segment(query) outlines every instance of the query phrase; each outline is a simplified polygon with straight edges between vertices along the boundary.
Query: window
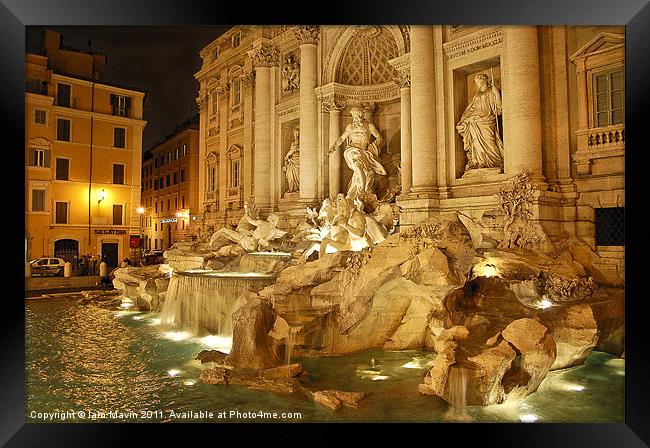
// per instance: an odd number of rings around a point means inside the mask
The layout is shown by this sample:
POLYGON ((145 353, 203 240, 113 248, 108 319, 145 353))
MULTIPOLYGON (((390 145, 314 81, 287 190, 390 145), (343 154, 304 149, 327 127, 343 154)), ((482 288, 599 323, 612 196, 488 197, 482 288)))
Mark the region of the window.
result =
POLYGON ((178 183, 177 174, 175 171, 173 174, 173 184, 176 185, 178 183))
POLYGON ((113 184, 124 184, 124 165, 120 164, 113 164, 113 184))
POLYGON ((46 167, 50 167, 50 151, 46 149, 35 148, 31 148, 29 154, 29 166, 46 167))
POLYGON ((164 210, 163 209, 164 203, 161 199, 160 204, 160 208, 161 214, 164 210))
POLYGON ((45 193, 46 193, 45 189, 33 189, 32 194, 31 211, 37 211, 41 212, 45 211, 45 193))
POLYGON ((158 161, 157 157, 154 161, 154 167, 157 168, 158 168, 159 164, 158 166, 158 161))
POLYGON ((211 104, 210 115, 213 116, 217 114, 218 114, 219 106, 219 97, 216 91, 216 90, 212 92, 211 97, 211 104))
POLYGON ((170 163, 172 160, 172 154, 173 153, 169 152, 167 154, 167 163, 170 163))
MULTIPOLYGON (((154 239, 155 249, 158 249, 158 239, 154 239)), ((156 229, 155 229, 157 232, 157 222, 156 225, 156 229)))
POLYGON ((117 127, 115 128, 114 129, 114 142, 113 146, 117 148, 125 148, 126 130, 125 128, 121 128, 117 127))
POLYGON ((176 197, 174 198, 175 202, 174 201, 175 207, 173 208, 177 210, 178 208, 178 198, 176 197))
POLYGON ((185 181, 185 170, 183 169, 181 169, 180 174, 180 181, 181 183, 185 181))
POLYGON ((182 151, 182 156, 186 156, 187 152, 187 144, 183 144, 182 151))
POLYGON ((179 148, 176 148, 175 151, 175 160, 178 160, 179 159, 179 155, 180 151, 179 148))
POLYGON ((208 187, 207 191, 211 192, 216 191, 216 167, 212 166, 210 168, 209 166, 208 181, 208 187))
POLYGON ((231 164, 231 187, 239 187, 239 181, 240 169, 239 171, 240 164, 239 160, 233 160, 231 164))
POLYGON ((185 197, 183 194, 182 199, 182 208, 185 209, 185 197))
POLYGON ((70 107, 71 97, 71 86, 67 84, 59 83, 57 85, 57 99, 56 104, 59 106, 70 107))
POLYGON ((131 102, 131 98, 124 96, 111 94, 110 97, 112 112, 113 115, 124 116, 130 116, 131 102))
POLYGON ((167 210, 170 211, 171 209, 171 205, 170 207, 171 203, 170 198, 168 198, 167 201, 167 210))
POLYGON ((624 217, 625 207, 614 207, 610 208, 595 208, 596 246, 625 246, 624 228, 625 222, 624 217))
POLYGON ((238 32, 232 36, 232 46, 233 48, 237 48, 240 45, 241 41, 241 34, 238 32))
POLYGON ((593 75, 594 96, 595 127, 601 127, 620 124, 624 123, 624 87, 623 68, 593 75))
POLYGON ((69 180, 69 172, 70 160, 63 158, 56 158, 56 172, 55 176, 56 180, 69 180))
POLYGON ((153 182, 154 190, 158 190, 158 179, 154 179, 153 182))
POLYGON ((158 203, 156 200, 155 205, 155 213, 158 213, 158 203))
POLYGON ((123 221, 123 205, 119 204, 113 204, 113 225, 122 225, 123 221))
POLYGON ((55 204, 55 224, 68 224, 68 202, 61 202, 57 201, 55 204))
POLYGON ((165 165, 165 160, 163 155, 161 155, 159 159, 159 166, 161 167, 165 165))
POLYGON ((218 49, 215 49, 214 52, 214 58, 216 61, 217 57, 218 59, 219 53, 218 49))
POLYGON ((62 141, 70 141, 70 120, 64 119, 57 119, 57 140, 62 141))
POLYGON ((166 177, 166 187, 169 187, 170 185, 170 177, 169 173, 166 177))
POLYGON ((47 113, 45 110, 35 109, 34 112, 34 123, 38 125, 47 125, 47 113))
POLYGON ((232 106, 234 107, 238 105, 239 105, 240 101, 241 85, 241 81, 239 80, 234 80, 232 84, 232 106))

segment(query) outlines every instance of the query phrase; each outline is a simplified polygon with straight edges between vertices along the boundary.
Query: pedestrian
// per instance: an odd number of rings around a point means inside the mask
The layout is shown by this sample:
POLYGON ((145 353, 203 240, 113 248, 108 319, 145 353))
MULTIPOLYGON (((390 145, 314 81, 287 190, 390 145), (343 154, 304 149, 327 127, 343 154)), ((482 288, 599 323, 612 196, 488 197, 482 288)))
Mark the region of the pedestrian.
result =
POLYGON ((82 255, 80 258, 79 263, 79 267, 81 277, 82 276, 87 275, 87 264, 86 255, 82 255))
POLYGON ((95 258, 94 262, 95 268, 95 275, 99 275, 100 268, 101 258, 98 254, 95 258))

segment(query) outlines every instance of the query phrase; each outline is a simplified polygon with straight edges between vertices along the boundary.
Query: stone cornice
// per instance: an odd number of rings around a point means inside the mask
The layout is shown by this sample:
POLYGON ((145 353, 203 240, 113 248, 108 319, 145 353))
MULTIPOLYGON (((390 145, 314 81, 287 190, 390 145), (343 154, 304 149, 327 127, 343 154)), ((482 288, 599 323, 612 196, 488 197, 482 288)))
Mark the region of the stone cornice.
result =
POLYGON ((400 94, 398 86, 393 82, 389 82, 377 85, 351 86, 337 83, 330 83, 314 89, 318 100, 322 102, 327 102, 336 101, 350 105, 371 102, 378 102, 387 101, 400 98, 400 94))
POLYGON ((503 29, 499 27, 492 27, 485 30, 465 36, 456 40, 444 43, 443 46, 448 59, 451 60, 482 49, 502 44, 503 40, 503 29))
POLYGON ((318 38, 320 30, 320 26, 310 25, 301 25, 299 26, 294 26, 292 29, 295 38, 301 45, 306 44, 311 44, 318 45, 318 38))

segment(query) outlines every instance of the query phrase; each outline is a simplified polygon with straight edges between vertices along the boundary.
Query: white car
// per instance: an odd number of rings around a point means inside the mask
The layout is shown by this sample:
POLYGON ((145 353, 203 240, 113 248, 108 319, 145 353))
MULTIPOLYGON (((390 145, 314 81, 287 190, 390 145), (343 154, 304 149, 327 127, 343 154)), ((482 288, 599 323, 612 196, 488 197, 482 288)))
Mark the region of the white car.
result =
POLYGON ((47 275, 51 275, 60 276, 64 274, 64 267, 65 261, 61 258, 40 258, 30 262, 33 276, 37 274, 42 276, 47 275))

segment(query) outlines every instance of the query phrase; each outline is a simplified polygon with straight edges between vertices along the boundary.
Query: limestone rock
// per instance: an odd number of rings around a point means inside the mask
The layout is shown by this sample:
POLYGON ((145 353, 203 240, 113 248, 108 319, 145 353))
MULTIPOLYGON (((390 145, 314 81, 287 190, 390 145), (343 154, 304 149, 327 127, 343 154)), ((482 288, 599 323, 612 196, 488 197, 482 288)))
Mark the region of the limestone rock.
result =
POLYGON ((595 350, 606 352, 620 357, 624 352, 625 342, 625 294, 623 289, 601 288, 597 294, 596 299, 602 297, 607 298, 590 304, 595 319, 598 325, 598 341, 595 350))
POLYGON ((215 256, 211 251, 203 248, 188 246, 179 246, 177 243, 162 254, 171 268, 182 271, 196 269, 204 269, 207 261, 215 256))
POLYGON ((303 389, 299 382, 294 379, 273 379, 261 378, 248 374, 239 373, 233 370, 220 367, 210 369, 205 369, 201 371, 200 378, 205 384, 228 385, 242 385, 249 388, 259 390, 266 390, 277 393, 286 394, 302 391, 303 389))
POLYGON ((585 268, 587 275, 592 276, 595 282, 604 285, 614 287, 624 286, 624 260, 605 259, 593 251, 588 245, 577 238, 573 237, 561 242, 561 247, 570 252, 572 258, 585 268))
POLYGON ((197 356, 194 360, 199 360, 202 364, 210 362, 222 363, 226 360, 227 354, 216 350, 202 350, 197 356))
POLYGON ((512 321, 502 332, 503 339, 514 347, 518 355, 518 361, 502 380, 503 387, 508 399, 520 399, 535 391, 554 363, 556 354, 556 345, 548 328, 531 318, 525 318, 512 321))
POLYGON ((267 379, 270 378, 276 378, 281 379, 292 378, 300 375, 303 371, 302 365, 299 363, 293 363, 295 364, 286 365, 269 369, 264 370, 260 372, 260 377, 267 379))
POLYGON ((517 355, 511 346, 506 341, 502 341, 497 346, 488 349, 475 356, 467 358, 477 366, 476 375, 471 382, 473 389, 468 392, 468 405, 486 405, 502 403, 505 399, 506 395, 501 381, 506 373, 510 368, 517 355))
POLYGON ((276 314, 269 303, 260 299, 253 299, 244 304, 232 313, 233 325, 233 343, 232 350, 226 359, 227 363, 232 366, 259 369, 264 369, 280 364, 273 338, 268 335, 273 328, 276 318, 276 314))
POLYGON ((440 349, 431 368, 424 378, 422 383, 417 387, 419 392, 426 395, 435 395, 443 397, 448 378, 450 366, 456 362, 455 351, 458 346, 455 342, 448 341, 444 343, 444 347, 439 347, 440 349))
POLYGON ((552 335, 557 347, 557 355, 555 361, 552 366, 551 370, 562 369, 583 363, 586 357, 590 355, 598 340, 598 325, 594 317, 591 307, 587 304, 580 303, 568 305, 559 309, 556 313, 550 316, 552 320, 548 323, 553 327, 553 331, 552 335))
POLYGON ((324 390, 320 391, 313 392, 313 398, 316 403, 322 404, 335 410, 343 406, 354 408, 358 407, 359 402, 365 397, 365 393, 361 392, 348 392, 336 390, 324 390))

